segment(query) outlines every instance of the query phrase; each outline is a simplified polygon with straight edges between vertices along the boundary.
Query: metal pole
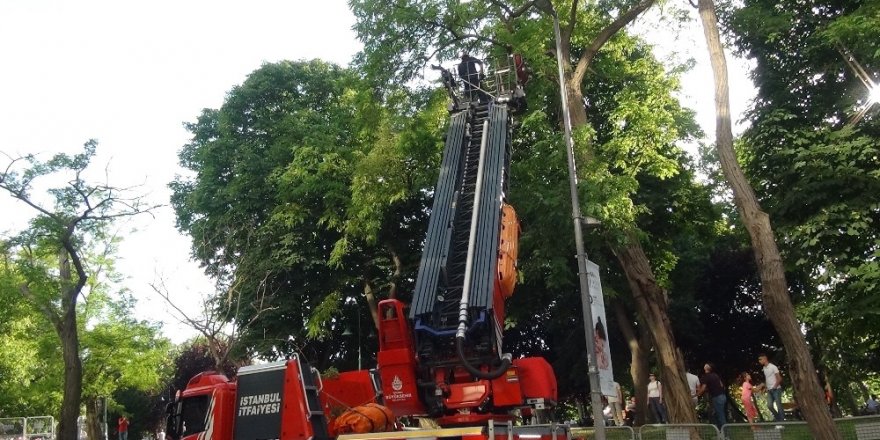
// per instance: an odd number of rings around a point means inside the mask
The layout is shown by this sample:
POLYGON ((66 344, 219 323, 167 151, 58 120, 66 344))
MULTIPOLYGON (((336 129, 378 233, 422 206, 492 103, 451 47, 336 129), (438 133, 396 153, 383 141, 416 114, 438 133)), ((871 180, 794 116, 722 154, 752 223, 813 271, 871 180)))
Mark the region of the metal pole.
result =
POLYGON ((557 13, 553 10, 553 17, 561 101, 569 176, 572 208, 572 216, 574 228, 579 280, 588 365, 588 373, 591 395, 591 402, 595 431, 595 439, 600 440, 606 439, 598 369, 596 364, 593 321, 587 269, 587 255, 583 244, 582 223, 583 219, 580 212, 576 168, 574 157, 571 121, 562 56, 561 33, 557 13))
POLYGON ((481 144, 479 155, 476 182, 468 241, 469 245, 466 257, 464 279, 461 297, 459 307, 458 325, 456 333, 456 339, 465 338, 467 329, 468 317, 468 311, 470 306, 469 299, 471 285, 473 278, 473 260, 476 252, 475 245, 478 226, 478 222, 484 170, 485 156, 487 147, 488 125, 488 120, 483 122, 481 144))
POLYGON ((104 440, 108 440, 109 433, 107 415, 107 396, 102 396, 101 400, 102 404, 103 420, 103 436, 104 440))
POLYGON ((362 364, 361 333, 361 316, 359 312, 358 315, 358 370, 362 370, 362 364))

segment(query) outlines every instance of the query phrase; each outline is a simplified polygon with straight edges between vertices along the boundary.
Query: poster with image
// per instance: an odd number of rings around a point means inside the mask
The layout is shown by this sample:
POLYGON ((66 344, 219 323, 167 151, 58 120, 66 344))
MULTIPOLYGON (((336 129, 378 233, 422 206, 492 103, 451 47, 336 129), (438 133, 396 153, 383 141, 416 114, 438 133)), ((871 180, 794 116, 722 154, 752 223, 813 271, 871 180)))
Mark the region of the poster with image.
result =
POLYGON ((594 343, 596 364, 599 372, 600 385, 602 394, 608 396, 616 396, 613 382, 614 382, 608 333, 608 329, 604 301, 599 272, 599 266, 591 261, 587 261, 587 268, 593 325, 592 329, 594 343))

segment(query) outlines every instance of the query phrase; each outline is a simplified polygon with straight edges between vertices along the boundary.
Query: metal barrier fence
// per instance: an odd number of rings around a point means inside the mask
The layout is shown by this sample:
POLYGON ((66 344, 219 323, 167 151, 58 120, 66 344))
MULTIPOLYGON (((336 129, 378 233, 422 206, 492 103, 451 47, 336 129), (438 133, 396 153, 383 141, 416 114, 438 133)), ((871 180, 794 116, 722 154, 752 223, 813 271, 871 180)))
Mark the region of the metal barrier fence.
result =
POLYGON ((808 440, 813 438, 806 423, 801 421, 795 422, 780 422, 758 423, 753 425, 737 423, 724 425, 722 430, 723 438, 747 440, 757 439, 764 440, 802 439, 808 440))
MULTIPOLYGON (((637 434, 630 426, 606 427, 606 440, 814 440, 805 421, 796 422, 773 422, 750 424, 726 424, 720 432, 714 425, 704 424, 668 424, 646 425, 639 427, 637 434)), ((845 440, 880 440, 880 416, 863 416, 834 419, 835 424, 845 440)), ((591 440, 595 438, 595 430, 591 427, 572 427, 571 434, 573 439, 591 440)))
POLYGON ((0 440, 54 440, 55 436, 55 427, 54 418, 50 416, 42 416, 40 417, 30 417, 0 418, 0 440))
POLYGON ((15 418, 0 418, 0 440, 18 440, 23 438, 25 434, 26 419, 22 417, 15 418))
POLYGON ((837 419, 836 422, 838 426, 845 438, 854 438, 857 440, 880 440, 880 416, 865 416, 863 417, 856 417, 844 419, 837 419))
MULTIPOLYGON (((726 424, 720 432, 713 424, 664 424, 644 425, 638 428, 637 434, 631 426, 614 426, 606 427, 606 440, 803 440, 812 440, 813 438, 805 422, 797 422, 775 422, 750 424, 726 424)), ((55 422, 53 416, 37 417, 0 418, 0 440, 55 440, 55 422)), ((862 416, 835 419, 835 423, 845 440, 880 440, 880 416, 862 416)), ((591 440, 595 438, 595 430, 591 427, 571 427, 571 435, 573 439, 591 440)))
POLYGON ((714 425, 708 424, 655 424, 651 425, 644 425, 639 428, 639 439, 644 440, 716 440, 721 438, 718 430, 714 425))
MULTIPOLYGON (((800 421, 796 422, 780 422, 758 423, 753 425, 743 424, 729 424, 723 426, 721 439, 729 440, 811 440, 813 437, 806 422, 800 421)), ((852 417, 835 419, 834 421, 843 438, 847 440, 880 440, 880 416, 866 416, 862 417, 852 417)))
MULTIPOLYGON (((606 440, 636 440, 635 432, 632 427, 626 426, 610 426, 605 428, 606 436, 606 440)), ((571 430, 571 435, 573 439, 578 439, 591 440, 595 439, 595 428, 591 427, 573 427, 571 430)))
POLYGON ((31 417, 25 418, 25 440, 53 440, 55 437, 55 427, 54 418, 50 416, 44 416, 40 417, 31 417))

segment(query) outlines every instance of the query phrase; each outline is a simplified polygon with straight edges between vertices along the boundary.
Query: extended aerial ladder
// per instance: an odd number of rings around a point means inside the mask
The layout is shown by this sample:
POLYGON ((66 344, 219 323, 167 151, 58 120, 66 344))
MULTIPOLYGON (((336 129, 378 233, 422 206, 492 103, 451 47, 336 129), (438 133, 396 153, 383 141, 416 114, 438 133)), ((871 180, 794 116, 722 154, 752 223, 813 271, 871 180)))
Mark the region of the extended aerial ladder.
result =
POLYGON ((498 414, 523 404, 524 398, 542 406, 555 400, 555 380, 547 362, 538 358, 514 359, 501 351, 505 300, 513 293, 516 277, 515 265, 519 227, 515 212, 507 202, 512 131, 511 110, 523 108, 522 84, 517 81, 516 68, 512 65, 495 71, 488 81, 458 77, 459 81, 475 81, 458 94, 455 75, 440 67, 442 77, 452 100, 451 115, 424 248, 408 317, 412 327, 412 340, 398 345, 386 343, 389 328, 394 336, 405 333, 401 304, 393 299, 380 304, 380 341, 379 366, 387 403, 395 409, 395 395, 408 394, 412 399, 400 399, 399 409, 409 412, 422 410, 448 424, 469 423, 498 418, 498 414), (511 386, 521 373, 540 376, 543 389, 531 389, 525 396, 521 385, 511 386), (383 353, 387 344, 397 351, 406 346, 412 347, 414 359, 408 352, 391 360, 383 353), (401 393, 391 386, 395 384, 416 384, 409 393, 401 393))

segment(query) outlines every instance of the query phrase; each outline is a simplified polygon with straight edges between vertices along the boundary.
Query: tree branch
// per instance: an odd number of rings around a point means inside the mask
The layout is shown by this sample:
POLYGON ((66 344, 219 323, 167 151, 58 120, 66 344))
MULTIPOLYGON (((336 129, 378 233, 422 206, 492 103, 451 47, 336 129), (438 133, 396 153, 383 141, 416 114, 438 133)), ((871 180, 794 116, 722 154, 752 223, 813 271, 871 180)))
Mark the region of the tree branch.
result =
POLYGON ((216 333, 211 327, 209 318, 207 317, 204 323, 193 318, 179 307, 176 303, 170 299, 170 295, 162 280, 158 284, 154 283, 147 284, 153 289, 153 291, 166 301, 167 304, 171 306, 178 315, 178 320, 194 329, 205 337, 210 341, 216 333))
POLYGON ((394 249, 389 245, 387 248, 391 255, 391 257, 394 267, 394 271, 392 275, 391 280, 389 291, 389 299, 395 299, 397 296, 397 284, 402 274, 403 268, 402 270, 403 265, 400 257, 394 249))
POLYGON ((375 293, 369 280, 364 278, 363 282, 364 284, 363 291, 372 317, 373 323, 375 328, 378 329, 379 327, 380 318, 378 312, 378 302, 376 299, 375 293))
MULTIPOLYGON (((508 21, 510 16, 514 13, 510 8, 510 7, 503 3, 499 1, 495 0, 490 0, 490 2, 497 7, 502 10, 502 20, 508 21)), ((533 2, 527 2, 530 7, 533 2)))
POLYGON ((255 312, 247 321, 238 321, 241 314, 241 298, 242 292, 232 288, 226 296, 227 303, 222 312, 210 305, 208 297, 202 297, 202 307, 204 316, 202 320, 194 318, 187 313, 170 298, 170 294, 161 277, 159 282, 149 284, 152 289, 174 309, 178 321, 194 329, 206 339, 217 369, 220 370, 229 357, 230 353, 239 339, 242 330, 248 327, 258 320, 264 313, 277 308, 267 306, 265 298, 268 294, 263 289, 257 300, 251 304, 255 312), (232 323, 231 330, 224 331, 224 325, 232 323), (230 303, 234 300, 234 306, 230 303))
POLYGON ((52 308, 47 304, 42 301, 38 301, 36 297, 30 289, 29 284, 26 282, 19 285, 19 290, 22 295, 41 310, 46 317, 51 321, 54 326, 58 327, 62 324, 60 315, 52 308))
POLYGON ((514 28, 512 24, 513 19, 517 18, 529 11, 531 9, 535 2, 534 0, 527 2, 515 11, 505 4, 497 0, 490 0, 490 2, 500 10, 499 18, 504 23, 505 27, 509 32, 514 33, 514 28))
POLYGON ((579 60, 571 79, 572 84, 580 85, 592 61, 599 51, 609 39, 628 24, 634 20, 643 12, 648 9, 654 4, 655 0, 643 0, 629 10, 622 14, 599 33, 585 50, 579 60))
MULTIPOLYGON (((79 251, 72 242, 76 224, 72 222, 67 228, 65 233, 59 238, 62 246, 68 255, 72 262, 76 271, 77 280, 72 290, 65 292, 62 298, 62 303, 66 300, 75 304, 76 298, 80 293, 87 281, 87 274, 84 268, 82 260, 79 254, 79 251)), ((76 307, 70 307, 75 310, 76 307)))
POLYGON ((458 42, 463 41, 468 39, 472 39, 492 44, 497 46, 508 47, 508 45, 492 38, 483 36, 478 34, 468 33, 462 33, 453 29, 453 28, 442 23, 434 22, 434 24, 443 29, 453 36, 453 40, 458 42))
POLYGON ((569 12, 569 22, 567 26, 562 30, 562 42, 570 42, 570 39, 574 31, 576 24, 577 12, 578 0, 573 0, 571 8, 569 12))
POLYGON ((25 191, 25 186, 17 190, 6 183, 5 175, 0 178, 0 189, 6 190, 12 197, 17 199, 32 207, 39 212, 59 222, 62 221, 60 217, 55 214, 36 204, 29 199, 25 191))
POLYGON ((515 11, 509 12, 508 19, 512 19, 517 18, 521 16, 530 10, 535 4, 535 0, 532 0, 525 3, 515 11))

